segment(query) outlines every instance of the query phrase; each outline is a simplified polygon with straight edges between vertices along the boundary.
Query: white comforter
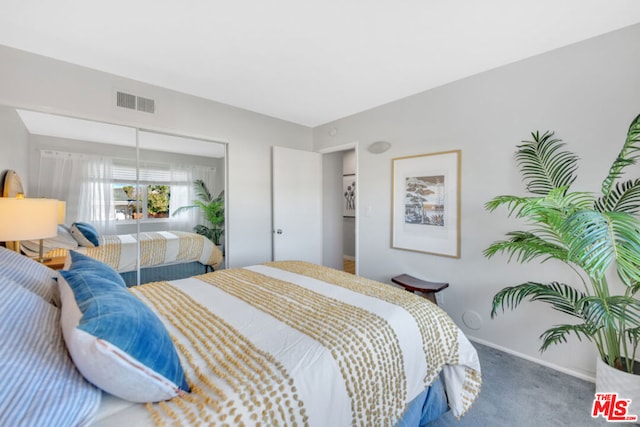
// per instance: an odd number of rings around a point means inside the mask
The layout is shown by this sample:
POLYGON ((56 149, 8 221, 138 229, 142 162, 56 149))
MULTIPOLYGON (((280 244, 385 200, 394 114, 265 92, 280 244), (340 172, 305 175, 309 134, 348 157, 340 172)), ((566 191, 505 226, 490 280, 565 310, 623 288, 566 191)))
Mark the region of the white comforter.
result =
MULTIPOLYGON (((203 317, 196 305, 207 306, 214 319, 222 319, 231 332, 224 345, 211 346, 199 357, 195 343, 183 323, 171 319, 170 308, 154 295, 165 292, 165 284, 145 285, 131 290, 156 310, 174 338, 186 349, 181 358, 190 383, 198 382, 194 369, 208 370, 207 364, 217 366, 205 375, 225 397, 209 396, 222 405, 202 409, 214 424, 243 422, 247 425, 255 424, 257 412, 258 420, 279 419, 282 424, 294 423, 321 426, 348 426, 355 420, 358 425, 395 425, 409 402, 427 387, 442 370, 450 406, 456 416, 460 416, 469 408, 480 387, 480 367, 475 349, 444 312, 424 299, 386 285, 310 264, 293 262, 254 266, 236 270, 223 270, 203 276, 170 282, 170 289, 178 289, 192 299, 194 318, 183 305, 175 315, 195 324, 203 317), (261 407, 262 395, 252 402, 244 385, 245 378, 232 379, 222 372, 226 362, 241 365, 246 362, 244 354, 225 361, 223 353, 239 343, 248 343, 247 354, 254 354, 276 371, 270 378, 257 378, 258 388, 268 386, 282 375, 286 386, 274 387, 286 396, 272 396, 271 402, 290 400, 293 404, 283 412, 268 405, 261 407), (205 362, 208 355, 219 356, 218 362, 205 362), (366 323, 377 323, 368 330, 366 323)), ((151 413, 169 423, 178 419, 189 426, 189 414, 172 401, 168 403, 169 411, 156 404, 148 408, 105 395, 101 409, 95 420, 95 426, 153 425, 151 413)), ((179 301, 178 297, 170 296, 166 300, 179 301)))

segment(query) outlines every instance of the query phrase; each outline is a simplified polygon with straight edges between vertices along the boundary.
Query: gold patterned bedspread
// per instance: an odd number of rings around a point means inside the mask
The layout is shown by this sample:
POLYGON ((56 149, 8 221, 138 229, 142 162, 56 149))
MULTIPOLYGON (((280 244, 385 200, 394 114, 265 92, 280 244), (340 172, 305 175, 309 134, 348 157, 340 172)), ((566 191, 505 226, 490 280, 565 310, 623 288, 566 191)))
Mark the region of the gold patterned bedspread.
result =
POLYGON ((394 426, 403 415, 409 402, 430 384, 443 369, 455 369, 458 380, 446 381, 450 404, 457 417, 466 411, 479 391, 481 381, 477 354, 460 330, 442 310, 424 299, 383 284, 315 265, 299 262, 280 262, 240 269, 218 271, 172 285, 163 281, 130 289, 154 309, 167 325, 178 348, 192 392, 186 397, 146 406, 156 424, 194 424, 199 420, 211 425, 331 425, 394 426))
MULTIPOLYGON (((222 260, 222 253, 212 242, 205 237, 191 232, 169 231, 162 231, 158 232, 142 232, 139 239, 140 245, 139 253, 140 267, 148 267, 197 261, 205 265, 217 266, 222 260)), ((123 235, 99 235, 99 247, 81 247, 76 250, 107 264, 119 272, 135 271, 137 268, 138 250, 136 234, 127 234, 123 235)), ((65 256, 67 251, 63 249, 64 255, 58 251, 48 256, 65 256)))

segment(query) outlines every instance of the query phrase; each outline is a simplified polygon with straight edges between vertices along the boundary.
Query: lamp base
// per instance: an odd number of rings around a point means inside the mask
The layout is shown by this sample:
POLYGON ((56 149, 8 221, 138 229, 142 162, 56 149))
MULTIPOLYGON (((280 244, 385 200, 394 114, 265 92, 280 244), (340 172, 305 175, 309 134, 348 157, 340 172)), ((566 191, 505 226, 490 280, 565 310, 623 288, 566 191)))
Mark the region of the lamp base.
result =
POLYGON ((51 261, 52 258, 45 258, 43 255, 43 239, 40 239, 39 242, 39 256, 34 260, 41 263, 45 263, 46 262, 51 261))

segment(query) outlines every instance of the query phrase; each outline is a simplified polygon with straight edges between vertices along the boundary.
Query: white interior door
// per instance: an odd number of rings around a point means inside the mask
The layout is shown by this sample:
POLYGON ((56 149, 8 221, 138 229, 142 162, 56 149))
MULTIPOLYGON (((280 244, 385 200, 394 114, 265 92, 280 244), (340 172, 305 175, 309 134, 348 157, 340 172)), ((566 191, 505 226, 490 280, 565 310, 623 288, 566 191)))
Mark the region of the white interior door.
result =
POLYGON ((273 209, 273 257, 274 261, 283 260, 302 260, 322 265, 322 155, 318 153, 281 147, 273 147, 272 155, 273 209))

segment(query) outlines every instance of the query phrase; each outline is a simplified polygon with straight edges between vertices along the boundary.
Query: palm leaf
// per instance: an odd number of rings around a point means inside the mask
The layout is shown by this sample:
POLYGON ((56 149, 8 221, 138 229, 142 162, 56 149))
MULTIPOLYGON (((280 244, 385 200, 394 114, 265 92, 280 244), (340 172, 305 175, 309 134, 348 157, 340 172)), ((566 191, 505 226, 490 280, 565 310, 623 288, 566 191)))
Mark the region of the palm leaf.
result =
POLYGON ((568 187, 576 180, 575 172, 577 168, 577 156, 567 151, 560 151, 565 144, 559 139, 553 139, 554 132, 545 132, 541 137, 538 131, 532 133, 533 141, 525 141, 517 147, 516 159, 521 171, 528 193, 545 195, 555 188, 568 187))
POLYGON ((602 192, 604 199, 604 206, 609 205, 609 201, 615 181, 621 176, 625 168, 636 163, 636 160, 640 154, 640 114, 631 122, 628 131, 626 141, 617 157, 614 161, 607 176, 602 184, 602 192))
POLYGON ((516 286, 507 287, 498 292, 493 298, 491 316, 492 318, 496 316, 499 308, 504 312, 505 308, 514 309, 524 300, 545 302, 549 304, 556 310, 570 315, 575 317, 582 318, 582 301, 585 296, 585 294, 569 285, 557 282, 546 284, 531 282, 527 282, 516 286))
POLYGON ((601 196, 595 203, 593 208, 601 212, 614 212, 612 211, 625 212, 631 214, 637 214, 640 210, 640 179, 636 179, 634 180, 629 180, 622 183, 616 183, 614 187, 609 191, 608 197, 601 196))
POLYGON ((564 186, 549 191, 544 197, 522 197, 507 195, 497 196, 485 204, 485 209, 491 212, 495 211, 498 207, 506 205, 508 212, 508 216, 518 218, 528 218, 538 222, 546 222, 547 218, 556 217, 559 215, 563 218, 569 214, 577 210, 590 208, 594 203, 593 195, 585 192, 576 192, 566 193, 568 187, 564 186))
POLYGON ((627 286, 640 280, 640 223, 637 218, 625 213, 613 212, 579 211, 568 218, 563 227, 562 232, 566 235, 569 246, 569 257, 582 267, 590 277, 600 281, 611 264, 615 261, 618 274, 627 286))
POLYGON ((594 296, 585 298, 585 305, 584 310, 586 322, 593 325, 597 328, 607 328, 610 330, 619 330, 621 323, 630 328, 635 328, 640 327, 640 301, 628 296, 619 295, 607 297, 594 296))
POLYGON ((593 326, 587 323, 582 324, 571 325, 567 324, 554 326, 543 333, 540 337, 542 344, 540 350, 542 352, 546 351, 551 345, 553 345, 567 342, 567 337, 572 334, 576 335, 580 342, 584 336, 588 341, 592 341, 594 336, 597 331, 593 326))
POLYGON ((543 239, 534 233, 522 231, 516 231, 505 234, 511 237, 509 240, 496 241, 483 251, 485 257, 490 258, 499 253, 507 253, 509 263, 515 256, 516 262, 524 263, 540 257, 544 257, 543 262, 551 258, 563 260, 567 260, 568 252, 566 248, 562 246, 543 239))
POLYGON ((211 193, 209 191, 205 183, 202 179, 198 179, 194 181, 194 187, 196 195, 200 201, 205 203, 209 203, 212 199, 211 193))

